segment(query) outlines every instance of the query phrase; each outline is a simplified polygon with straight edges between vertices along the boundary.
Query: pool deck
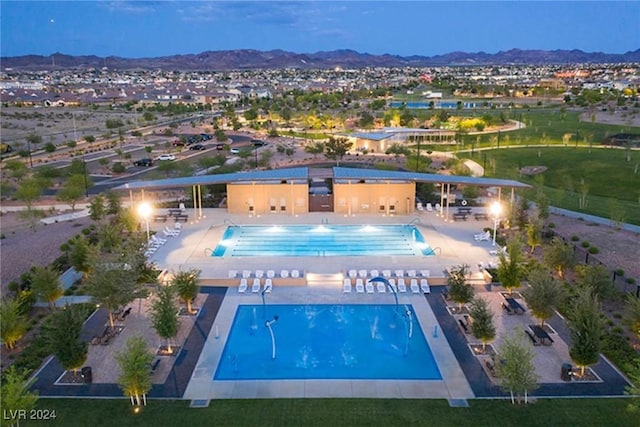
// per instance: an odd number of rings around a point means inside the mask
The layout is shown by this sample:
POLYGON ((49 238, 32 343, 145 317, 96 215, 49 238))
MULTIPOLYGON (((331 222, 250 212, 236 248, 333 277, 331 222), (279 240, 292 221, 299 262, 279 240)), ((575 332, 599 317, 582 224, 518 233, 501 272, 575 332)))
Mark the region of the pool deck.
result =
MULTIPOLYGON (((148 397, 163 398, 182 398, 197 401, 231 398, 326 397, 442 398, 457 402, 476 397, 505 397, 504 393, 483 366, 482 360, 468 346, 478 342, 458 326, 459 316, 451 315, 441 292, 446 270, 455 265, 466 264, 478 275, 478 264, 498 263, 491 241, 475 241, 472 236, 493 225, 488 220, 448 222, 431 211, 402 216, 361 215, 349 217, 333 214, 307 214, 297 217, 275 214, 256 217, 229 214, 223 209, 204 209, 202 219, 185 224, 179 237, 167 237, 167 242, 149 259, 167 272, 196 268, 201 270, 200 312, 184 335, 181 352, 172 363, 163 363, 160 372, 154 375, 154 386, 148 397), (305 279, 274 280, 274 291, 267 296, 267 303, 298 304, 394 304, 393 296, 389 294, 343 293, 341 276, 349 270, 430 270, 431 295, 399 293, 399 303, 412 305, 442 375, 442 380, 417 381, 397 380, 351 380, 213 381, 214 375, 238 304, 260 304, 259 293, 238 294, 238 279, 229 279, 229 271, 258 270, 279 272, 284 269, 303 271, 305 279), (211 253, 228 225, 323 224, 416 224, 428 244, 437 251, 435 256, 253 257, 212 257, 211 253)), ((601 381, 590 383, 562 382, 559 377, 560 363, 571 363, 568 351, 569 333, 562 319, 556 316, 548 322, 554 329, 553 346, 537 346, 535 362, 541 385, 531 396, 620 396, 628 382, 603 356, 592 368, 601 381)), ((37 374, 38 380, 35 386, 43 396, 123 397, 117 384, 103 382, 84 385, 54 384, 63 371, 54 357, 45 363, 37 374)), ((497 349, 503 334, 536 322, 529 314, 508 316, 500 309, 501 293, 476 286, 477 293, 488 300, 493 309, 498 339, 493 344, 497 349)), ((132 322, 109 349, 119 348, 131 333, 140 332, 151 343, 161 343, 151 327, 140 327, 145 321, 134 316, 127 322, 132 322)), ((103 331, 107 313, 102 308, 88 320, 83 331, 86 339, 103 331)), ((119 372, 112 356, 105 354, 98 358, 105 361, 105 372, 95 372, 94 377, 116 378, 119 372)), ((150 227, 163 237, 161 230, 170 223, 150 223, 150 227)), ((194 211, 188 210, 190 218, 195 218, 194 211)))

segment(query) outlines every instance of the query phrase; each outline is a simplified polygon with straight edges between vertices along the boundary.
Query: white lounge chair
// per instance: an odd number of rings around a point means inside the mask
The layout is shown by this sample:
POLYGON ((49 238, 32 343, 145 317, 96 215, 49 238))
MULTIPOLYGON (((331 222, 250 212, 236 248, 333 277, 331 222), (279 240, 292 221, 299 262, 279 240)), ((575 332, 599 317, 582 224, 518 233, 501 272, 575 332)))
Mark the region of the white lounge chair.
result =
POLYGON ((164 239, 156 235, 152 235, 150 239, 151 241, 156 242, 162 244, 166 243, 167 241, 167 239, 164 239))
POLYGON ((488 231, 482 233, 474 235, 474 240, 477 241, 487 241, 491 239, 491 233, 488 231))
POLYGON ((377 289, 378 293, 386 293, 386 284, 382 282, 377 282, 377 289))
POLYGON ((362 279, 361 278, 357 278, 355 288, 356 286, 356 292, 359 293, 364 293, 365 291, 364 287, 364 283, 362 279))
POLYGON ((165 237, 175 237, 179 235, 179 232, 177 233, 165 227, 162 231, 165 237))
POLYGON ((181 230, 182 225, 180 224, 182 223, 176 222, 174 224, 174 229, 179 230, 181 230))
POLYGON ((299 278, 300 276, 300 272, 297 270, 292 270, 291 273, 291 277, 294 278, 299 278))
POLYGON ((370 273, 370 277, 379 277, 379 273, 378 270, 371 270, 370 273))
POLYGON ((264 277, 264 271, 262 270, 256 270, 255 272, 255 276, 256 278, 260 278, 264 277))
POLYGON ((420 291, 420 290, 417 279, 411 279, 410 286, 412 293, 419 293, 420 291))
POLYGON ((421 278, 420 285, 421 291, 425 294, 430 294, 430 287, 428 283, 427 279, 423 278, 422 280, 421 278))
POLYGON ((387 279, 391 277, 391 271, 389 270, 382 270, 382 273, 383 277, 387 278, 387 279))
POLYGON ((243 270, 242 275, 243 278, 249 278, 251 275, 251 271, 249 270, 243 270))
POLYGON ((238 271, 236 270, 229 270, 228 277, 229 278, 236 278, 238 273, 238 271))
POLYGON ((280 275, 281 278, 288 278, 289 276, 289 271, 287 270, 281 270, 280 275))
POLYGON ((266 293, 271 293, 273 286, 272 279, 268 278, 266 280, 265 278, 264 291, 266 293))
POLYGON ((393 290, 393 292, 397 293, 398 291, 396 284, 395 279, 388 279, 389 287, 391 287, 393 290))
POLYGON ((275 276, 275 271, 273 270, 268 270, 266 274, 268 278, 274 278, 275 276))
POLYGON ((410 277, 416 277, 416 270, 408 270, 407 272, 407 276, 410 277))
POLYGON ((252 289, 251 289, 253 293, 257 293, 260 292, 261 284, 260 279, 256 278, 254 278, 253 282, 252 289))
POLYGON ((369 293, 374 293, 375 291, 375 290, 374 286, 372 282, 367 281, 365 285, 366 292, 369 293))
POLYGON ((247 279, 244 278, 240 280, 240 283, 238 287, 238 292, 241 293, 245 293, 245 290, 246 292, 248 286, 247 279))
POLYGON ((367 276, 367 270, 362 269, 358 271, 358 277, 365 279, 367 276))
POLYGON ((352 285, 351 280, 350 278, 345 278, 343 282, 343 293, 351 293, 352 289, 352 285))
POLYGON ((426 211, 431 212, 433 211, 433 207, 431 203, 427 203, 426 206, 426 211))
POLYGON ((357 276, 357 271, 354 269, 350 270, 349 269, 348 276, 351 278, 356 278, 357 276))
POLYGON ((398 291, 401 293, 406 293, 407 289, 406 286, 405 281, 403 278, 399 278, 397 288, 398 286, 398 291))
POLYGON ((172 228, 174 229, 167 227, 169 226, 165 226, 164 230, 168 233, 172 234, 177 236, 178 235, 180 234, 181 230, 180 228, 172 228))
POLYGON ((395 270, 395 276, 398 277, 404 277, 404 271, 402 270, 395 270))
POLYGON ((424 211, 424 205, 423 207, 422 203, 417 203, 416 206, 418 211, 424 211))
POLYGON ((420 273, 422 277, 429 278, 430 276, 430 270, 420 270, 420 273))

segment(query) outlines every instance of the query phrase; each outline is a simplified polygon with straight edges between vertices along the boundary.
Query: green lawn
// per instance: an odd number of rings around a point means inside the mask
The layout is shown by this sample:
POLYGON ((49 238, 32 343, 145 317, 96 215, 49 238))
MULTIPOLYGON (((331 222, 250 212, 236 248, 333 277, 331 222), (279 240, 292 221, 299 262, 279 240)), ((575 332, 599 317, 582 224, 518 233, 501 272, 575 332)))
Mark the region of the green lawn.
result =
POLYGON ((470 408, 452 408, 443 400, 383 399, 283 399, 225 400, 211 401, 209 408, 188 408, 189 402, 152 400, 139 414, 133 414, 128 400, 39 399, 39 408, 51 410, 55 408, 57 417, 55 422, 35 422, 24 425, 111 426, 254 426, 406 426, 410 425, 451 426, 614 426, 618 427, 637 426, 637 414, 631 414, 625 408, 628 401, 624 399, 545 399, 533 404, 513 406, 506 401, 484 400, 470 400, 470 408))

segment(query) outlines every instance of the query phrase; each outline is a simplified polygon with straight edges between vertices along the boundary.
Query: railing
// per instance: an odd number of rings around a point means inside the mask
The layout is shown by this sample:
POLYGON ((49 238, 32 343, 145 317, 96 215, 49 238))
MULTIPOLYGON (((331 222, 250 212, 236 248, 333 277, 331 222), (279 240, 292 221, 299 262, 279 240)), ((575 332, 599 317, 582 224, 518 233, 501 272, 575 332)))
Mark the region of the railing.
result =
POLYGON ((432 253, 433 251, 434 255, 441 255, 442 249, 441 247, 434 247, 436 248, 432 248, 432 253))
POLYGON ((204 249, 204 252, 205 256, 212 256, 214 251, 213 250, 213 249, 207 247, 207 248, 204 249), (210 253, 207 253, 208 252, 210 253))
POLYGON ((415 218, 408 223, 407 225, 410 225, 421 224, 421 219, 418 217, 415 218))

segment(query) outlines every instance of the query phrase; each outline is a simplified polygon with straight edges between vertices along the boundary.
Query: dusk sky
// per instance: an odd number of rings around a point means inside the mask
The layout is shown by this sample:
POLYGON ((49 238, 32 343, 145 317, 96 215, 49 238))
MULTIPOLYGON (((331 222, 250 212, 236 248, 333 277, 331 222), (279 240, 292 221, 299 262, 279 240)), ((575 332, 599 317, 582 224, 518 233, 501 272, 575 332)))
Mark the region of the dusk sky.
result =
POLYGON ((578 49, 588 52, 622 53, 640 48, 640 1, 565 2, 545 1, 538 2, 504 1, 499 2, 467 1, 434 2, 366 1, 215 1, 2 1, 0 5, 1 56, 14 56, 32 54, 49 55, 55 52, 74 55, 145 57, 198 53, 209 50, 251 49, 262 50, 279 49, 301 53, 311 53, 324 50, 348 49, 375 54, 420 55, 430 56, 456 51, 493 53, 513 48, 528 49, 578 49))

